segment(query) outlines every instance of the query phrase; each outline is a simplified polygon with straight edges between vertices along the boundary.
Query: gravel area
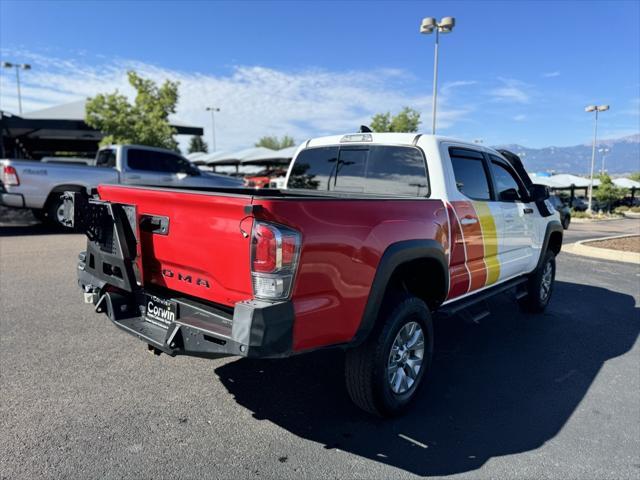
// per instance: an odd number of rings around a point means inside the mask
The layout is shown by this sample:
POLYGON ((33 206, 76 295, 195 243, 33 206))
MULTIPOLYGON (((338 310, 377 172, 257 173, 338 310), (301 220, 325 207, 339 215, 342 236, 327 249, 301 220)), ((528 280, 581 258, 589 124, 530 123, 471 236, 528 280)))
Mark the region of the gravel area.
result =
POLYGON ((585 245, 593 247, 631 252, 640 253, 640 235, 635 235, 626 237, 595 241, 593 242, 586 242, 585 245))

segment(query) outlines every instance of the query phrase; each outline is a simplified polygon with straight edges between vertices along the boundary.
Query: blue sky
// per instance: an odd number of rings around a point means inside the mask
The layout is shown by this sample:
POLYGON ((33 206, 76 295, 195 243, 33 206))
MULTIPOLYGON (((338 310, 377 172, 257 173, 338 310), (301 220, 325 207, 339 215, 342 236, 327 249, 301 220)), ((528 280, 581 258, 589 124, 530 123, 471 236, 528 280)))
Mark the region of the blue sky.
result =
MULTIPOLYGON (((441 38, 439 133, 470 139, 481 139, 488 144, 519 143, 529 147, 572 145, 590 141, 592 120, 582 109, 590 103, 611 103, 611 110, 602 116, 602 136, 612 138, 640 132, 640 1, 529 2, 206 2, 202 1, 122 2, 0 1, 0 54, 1 60, 32 63, 33 70, 24 74, 23 104, 27 111, 117 89, 129 93, 124 74, 131 67, 159 81, 168 78, 182 82, 178 118, 208 128, 211 123, 203 107, 212 103, 221 107, 216 127, 219 147, 229 149, 249 145, 261 134, 292 134, 300 142, 309 136, 354 130, 377 111, 396 111, 406 104, 422 111, 423 130, 429 130, 434 36, 421 36, 417 30, 422 17, 453 15, 458 21, 453 33, 441 38)), ((15 83, 7 70, 0 79, 0 107, 16 111, 15 83)))

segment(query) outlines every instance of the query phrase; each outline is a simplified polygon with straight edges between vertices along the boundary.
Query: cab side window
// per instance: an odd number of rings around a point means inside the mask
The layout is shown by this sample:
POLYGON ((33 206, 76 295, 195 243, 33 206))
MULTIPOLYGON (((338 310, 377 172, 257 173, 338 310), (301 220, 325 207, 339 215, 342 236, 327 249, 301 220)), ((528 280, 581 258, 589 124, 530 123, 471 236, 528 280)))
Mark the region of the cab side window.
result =
POLYGON ((460 192, 471 199, 487 201, 491 200, 491 191, 483 154, 474 150, 458 148, 449 148, 449 153, 453 168, 457 187, 460 192))
POLYGON ((525 197, 523 188, 515 175, 507 165, 502 160, 490 154, 491 164, 497 201, 506 202, 524 201, 525 197))

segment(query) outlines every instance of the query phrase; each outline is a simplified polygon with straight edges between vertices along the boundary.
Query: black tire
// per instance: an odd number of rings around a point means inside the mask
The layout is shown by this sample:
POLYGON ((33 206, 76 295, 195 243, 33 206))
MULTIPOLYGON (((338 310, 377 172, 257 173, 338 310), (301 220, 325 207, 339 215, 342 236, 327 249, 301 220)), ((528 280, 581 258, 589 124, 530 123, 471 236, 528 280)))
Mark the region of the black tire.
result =
POLYGON ((530 275, 527 286, 528 293, 525 297, 521 298, 519 302, 522 309, 527 312, 534 313, 542 313, 546 308, 552 296, 555 279, 556 266, 555 255, 552 251, 548 250, 544 255, 543 260, 538 268, 530 275), (543 289, 543 280, 546 284, 547 276, 547 268, 550 268, 550 281, 548 288, 543 289))
POLYGON ((567 230, 569 227, 571 219, 570 215, 566 215, 562 220, 562 226, 564 230, 567 230))
MULTIPOLYGON (((383 308, 381 317, 377 325, 363 344, 347 352, 345 366, 346 388, 353 402, 362 409, 377 416, 389 417, 398 415, 408 408, 417 395, 426 373, 430 371, 433 352, 433 327, 429 309, 423 301, 415 297, 404 296, 399 299, 387 302, 383 308), (406 327, 403 332, 408 334, 414 322, 419 326, 423 335, 423 352, 422 361, 417 373, 408 366, 396 367, 396 374, 410 378, 405 372, 413 373, 416 378, 409 380, 401 379, 401 388, 406 387, 402 380, 413 381, 412 385, 407 385, 407 391, 394 392, 390 377, 390 357, 392 348, 397 338, 401 338, 400 331, 406 327)), ((399 354, 402 359, 395 366, 410 360, 414 362, 420 357, 409 358, 414 354, 408 351, 406 358, 399 354)), ((417 341, 414 345, 420 345, 417 341)))
POLYGON ((64 192, 52 194, 47 204, 46 211, 46 223, 55 228, 62 231, 70 231, 73 230, 62 223, 59 217, 59 212, 63 204, 63 198, 64 192))

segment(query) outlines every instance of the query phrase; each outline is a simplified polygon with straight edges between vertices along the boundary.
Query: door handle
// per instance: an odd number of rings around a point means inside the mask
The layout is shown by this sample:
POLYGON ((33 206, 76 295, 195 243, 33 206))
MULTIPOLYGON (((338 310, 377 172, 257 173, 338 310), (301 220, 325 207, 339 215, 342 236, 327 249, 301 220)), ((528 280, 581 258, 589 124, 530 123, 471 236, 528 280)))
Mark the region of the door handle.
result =
POLYGON ((460 222, 463 225, 470 225, 475 224, 478 222, 477 218, 466 216, 461 219, 460 222))
POLYGON ((523 211, 524 214, 531 214, 533 213, 533 209, 528 207, 526 208, 524 208, 523 211))

